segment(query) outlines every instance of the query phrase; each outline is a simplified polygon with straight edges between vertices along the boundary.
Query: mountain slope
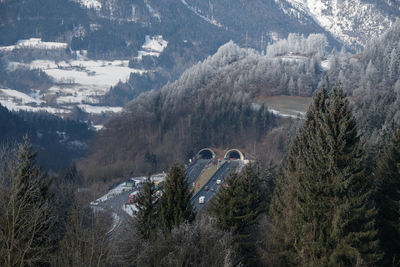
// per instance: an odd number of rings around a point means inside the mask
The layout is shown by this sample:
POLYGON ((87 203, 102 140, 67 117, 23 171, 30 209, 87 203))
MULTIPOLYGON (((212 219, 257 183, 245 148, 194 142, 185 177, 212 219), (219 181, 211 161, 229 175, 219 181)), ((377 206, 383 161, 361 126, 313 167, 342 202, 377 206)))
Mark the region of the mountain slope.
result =
POLYGON ((75 160, 84 156, 86 147, 94 132, 88 129, 87 124, 73 121, 63 120, 60 118, 47 114, 25 113, 10 113, 7 109, 0 105, 0 145, 11 144, 22 141, 22 137, 26 134, 30 137, 33 144, 38 153, 38 161, 45 169, 56 171, 61 167, 65 168, 75 160))
POLYGON ((278 4, 273 1, 265 0, 241 1, 217 0, 201 1, 203 0, 182 0, 183 3, 195 13, 216 25, 223 28, 236 32, 241 33, 242 40, 237 43, 243 47, 247 45, 255 48, 261 50, 265 49, 267 44, 279 38, 286 38, 289 33, 299 33, 307 35, 311 33, 325 33, 330 40, 331 44, 335 44, 335 40, 316 23, 311 17, 303 16, 300 20, 285 13, 283 9, 278 4))
POLYGON ((284 151, 285 144, 290 141, 290 122, 282 117, 273 115, 263 103, 266 96, 280 95, 299 96, 310 96, 324 84, 330 89, 340 84, 347 92, 352 103, 362 137, 370 148, 383 145, 393 132, 394 125, 400 124, 400 83, 398 79, 400 75, 400 26, 398 22, 387 34, 370 42, 362 53, 353 55, 344 51, 327 54, 323 50, 326 39, 318 35, 305 38, 298 35, 290 35, 288 40, 282 40, 267 48, 268 53, 264 56, 254 50, 241 48, 230 42, 219 48, 217 53, 184 72, 178 80, 165 86, 161 89, 142 94, 129 103, 125 111, 111 120, 102 131, 98 133, 90 148, 89 157, 83 164, 87 175, 95 177, 127 175, 131 171, 144 173, 151 168, 162 169, 175 160, 183 161, 204 147, 214 147, 221 150, 233 147, 238 147, 259 157, 279 159, 284 151))
POLYGON ((377 1, 355 0, 275 0, 281 5, 282 9, 293 17, 301 18, 302 16, 311 17, 322 27, 347 45, 353 48, 361 48, 370 40, 381 35, 389 28, 400 14, 400 1, 377 1))
MULTIPOLYGON (((278 161, 281 159, 288 132, 286 127, 287 119, 276 115, 263 104, 262 97, 283 94, 309 96, 318 88, 322 73, 320 59, 315 52, 305 55, 272 56, 262 55, 254 50, 241 48, 231 41, 218 49, 217 53, 184 72, 176 82, 166 84, 161 90, 156 90, 142 94, 129 103, 125 111, 114 117, 96 136, 89 150, 90 157, 82 165, 87 175, 93 177, 128 175, 130 171, 146 173, 152 165, 155 171, 164 169, 175 160, 184 161, 205 147, 213 147, 223 150, 233 147, 237 147, 267 160, 273 159, 278 161)), ((304 39, 300 36, 298 41, 307 43, 306 47, 310 49, 308 42, 318 43, 316 38, 304 39)), ((325 37, 321 35, 321 43, 324 44, 325 37)), ((287 48, 291 50, 288 43, 287 48)))

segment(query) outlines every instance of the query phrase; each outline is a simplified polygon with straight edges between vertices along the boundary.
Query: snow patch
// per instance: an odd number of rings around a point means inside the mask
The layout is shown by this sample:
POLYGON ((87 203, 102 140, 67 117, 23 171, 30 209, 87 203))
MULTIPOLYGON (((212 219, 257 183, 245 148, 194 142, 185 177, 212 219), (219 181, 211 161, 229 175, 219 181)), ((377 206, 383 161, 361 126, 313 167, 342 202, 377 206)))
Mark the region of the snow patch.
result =
POLYGON ((111 229, 106 233, 108 234, 115 230, 117 227, 118 226, 121 224, 121 220, 119 216, 115 213, 112 213, 113 223, 111 229))
POLYGON ((104 127, 104 125, 92 125, 95 130, 95 131, 99 131, 103 129, 104 127))
POLYGON ((278 116, 285 117, 296 118, 303 117, 305 116, 305 112, 295 111, 297 110, 290 110, 294 113, 296 113, 299 115, 295 115, 287 113, 283 113, 277 110, 273 109, 268 109, 269 112, 273 113, 273 114, 278 116))
POLYGON ((223 26, 219 23, 213 18, 209 18, 201 14, 200 10, 196 9, 196 8, 189 5, 186 1, 187 0, 181 0, 182 3, 190 10, 205 21, 218 27, 222 27, 223 26))
POLYGON ((77 0, 75 1, 81 4, 81 6, 85 7, 89 9, 94 9, 98 11, 102 8, 102 3, 97 0, 77 0))
POLYGON ((323 60, 325 61, 321 61, 321 69, 324 71, 328 71, 330 68, 330 61, 328 60, 323 60))
POLYGON ((142 50, 138 51, 138 58, 141 59, 143 55, 144 56, 154 56, 159 57, 160 55, 167 46, 168 45, 168 41, 164 40, 162 36, 162 35, 151 36, 147 35, 146 34, 144 43, 142 46, 142 50))
POLYGON ((109 199, 113 198, 118 195, 122 193, 132 189, 132 188, 127 186, 125 182, 120 184, 119 185, 112 189, 106 194, 103 196, 92 202, 91 201, 91 205, 96 205, 96 203, 103 202, 109 199))
POLYGON ((94 114, 111 113, 117 113, 122 111, 124 109, 121 107, 116 107, 102 106, 98 106, 86 105, 82 104, 77 106, 86 112, 94 114))
POLYGON ((1 105, 11 111, 20 111, 39 112, 47 112, 49 113, 61 115, 66 114, 70 111, 66 109, 65 109, 49 107, 38 107, 20 104, 18 104, 7 99, 7 100, 0 98, 0 105, 1 105))
POLYGON ((42 112, 47 112, 55 114, 65 114, 69 112, 69 110, 60 108, 49 107, 43 106, 44 102, 43 100, 39 99, 40 95, 35 93, 30 96, 26 94, 15 90, 9 89, 0 89, 0 104, 6 108, 11 111, 19 111, 42 112))
POLYGON ((31 103, 40 104, 44 102, 44 101, 37 99, 26 94, 15 90, 9 89, 0 89, 0 99, 9 99, 11 98, 22 103, 23 104, 27 104, 31 103))
POLYGON ((14 45, 8 46, 4 46, 0 47, 0 52, 9 52, 20 49, 31 49, 52 50, 59 50, 66 49, 68 45, 67 43, 51 42, 42 42, 41 38, 31 38, 29 39, 24 40, 20 40, 14 45))
POLYGON ((313 18, 315 22, 348 45, 355 47, 364 46, 368 40, 377 36, 381 35, 394 23, 387 17, 374 5, 361 0, 279 0, 275 0, 285 12, 290 14, 295 17, 301 16, 301 14, 305 14, 313 18), (291 5, 291 8, 287 8, 280 2, 285 1, 291 5))
POLYGON ((157 18, 160 23, 161 21, 161 15, 155 10, 151 7, 148 1, 148 0, 143 1, 145 2, 146 6, 149 11, 149 12, 153 17, 157 18))
MULTIPOLYGON (((103 202, 116 196, 124 192, 132 190, 132 186, 128 186, 126 182, 123 182, 112 189, 103 196, 91 202, 92 203, 90 204, 95 206, 99 204, 97 203, 103 202)), ((164 181, 167 174, 163 173, 159 173, 161 174, 156 174, 151 176, 151 180, 155 182, 160 181, 164 181)), ((140 177, 136 177, 130 178, 130 181, 134 182, 135 186, 135 187, 142 183, 146 180, 146 176, 138 176, 140 177)))
POLYGON ((138 209, 135 204, 126 204, 126 205, 124 204, 122 208, 122 210, 128 214, 129 216, 133 217, 135 213, 136 211, 137 213, 138 209))

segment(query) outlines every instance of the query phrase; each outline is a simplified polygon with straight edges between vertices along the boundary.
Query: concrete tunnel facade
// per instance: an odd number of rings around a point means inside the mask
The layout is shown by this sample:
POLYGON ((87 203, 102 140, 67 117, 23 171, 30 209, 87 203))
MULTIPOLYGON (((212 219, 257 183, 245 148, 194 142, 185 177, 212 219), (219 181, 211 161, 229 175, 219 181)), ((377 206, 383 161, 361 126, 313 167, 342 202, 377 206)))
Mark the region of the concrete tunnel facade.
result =
POLYGON ((231 158, 236 159, 245 160, 245 155, 240 150, 236 149, 231 149, 227 151, 224 156, 225 159, 229 159, 231 158))
POLYGON ((206 159, 210 159, 215 158, 216 154, 215 153, 212 149, 208 148, 203 148, 205 149, 202 149, 196 154, 200 157, 198 158, 206 159))

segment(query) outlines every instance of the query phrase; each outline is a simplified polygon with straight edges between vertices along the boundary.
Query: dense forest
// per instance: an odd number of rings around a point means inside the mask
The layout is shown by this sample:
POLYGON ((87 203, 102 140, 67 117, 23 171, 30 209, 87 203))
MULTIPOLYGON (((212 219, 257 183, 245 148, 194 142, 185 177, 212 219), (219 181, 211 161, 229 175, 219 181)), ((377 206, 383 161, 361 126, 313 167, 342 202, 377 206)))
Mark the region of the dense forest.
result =
POLYGON ((273 159, 278 162, 282 157, 288 133, 292 133, 289 120, 276 116, 269 112, 267 106, 257 103, 256 99, 261 96, 265 96, 285 94, 297 96, 310 96, 318 88, 322 73, 320 63, 326 52, 327 41, 323 35, 312 35, 308 37, 292 34, 289 39, 269 47, 269 56, 262 55, 254 50, 241 48, 232 42, 227 43, 218 50, 216 54, 197 64, 183 73, 177 81, 169 83, 160 90, 156 90, 140 95, 127 105, 126 111, 112 119, 106 126, 106 130, 102 131, 97 135, 89 150, 90 158, 84 164, 87 176, 98 177, 127 175, 131 172, 145 172, 148 167, 144 157, 146 153, 154 154, 157 160, 157 167, 152 171, 165 169, 174 160, 183 161, 192 156, 201 148, 210 146, 224 149, 235 146, 247 149, 248 153, 267 160, 273 159), (284 54, 293 49, 305 51, 300 60, 292 59, 285 60, 275 55, 284 54), (88 167, 100 164, 104 169, 88 167), (287 130, 273 131, 282 126, 287 130), (271 151, 266 155, 265 150, 271 151), (257 146, 257 151, 253 150, 257 146))
POLYGON ((94 131, 88 128, 86 123, 69 120, 65 120, 57 116, 43 112, 43 113, 22 112, 12 113, 0 105, 0 137, 0 145, 20 142, 25 134, 30 136, 36 150, 40 151, 38 158, 39 163, 48 170, 58 171, 61 168, 67 167, 75 160, 84 157, 88 143, 94 135, 94 131))
MULTIPOLYGON (((130 66, 149 69, 146 74, 132 74, 127 82, 115 85, 105 97, 111 104, 126 105, 125 109, 110 120, 96 133, 89 128, 87 123, 63 119, 46 113, 11 112, 0 105, 0 266, 325 266, 400 266, 400 79, 400 21, 381 38, 371 40, 357 55, 330 47, 329 38, 322 34, 303 35, 294 33, 258 49, 249 48, 242 32, 258 18, 250 18, 246 26, 235 20, 230 30, 206 21, 217 16, 224 24, 229 18, 218 12, 225 1, 206 12, 207 2, 194 0, 162 2, 129 0, 99 1, 104 3, 138 4, 132 9, 113 9, 106 6, 85 11, 74 1, 38 1, 57 11, 47 14, 31 0, 26 0, 26 10, 18 1, 0 2, 0 44, 37 32, 42 38, 69 42, 72 49, 87 49, 91 58, 117 58, 136 53, 146 34, 157 34, 152 25, 160 26, 160 31, 169 37, 167 50, 158 58, 145 57, 142 61, 130 60, 130 66), (246 152, 248 162, 228 176, 210 201, 197 210, 193 202, 193 192, 184 163, 205 146, 220 151, 235 147, 246 152), (111 202, 110 206, 99 204, 98 197, 135 175, 147 174, 147 178, 135 186, 133 216, 118 217, 111 202), (264 97, 282 96, 313 99, 306 113, 287 117, 274 111, 263 102, 264 97), (148 8, 150 4, 156 8, 165 7, 161 18, 179 31, 175 32, 148 8), (156 185, 150 174, 166 171, 165 182, 156 185), (214 55, 204 58, 227 40, 231 30, 235 40, 222 45, 214 55), (75 13, 64 21, 65 12, 63 7, 75 13), (199 10, 185 8, 189 3, 198 5, 199 10), (36 18, 29 26, 23 16, 36 18), (174 22, 176 12, 182 19, 174 22), (242 49, 236 43, 246 44, 242 49), (213 40, 206 35, 219 37, 213 40), (4 28, 7 23, 14 27, 4 28)), ((44 72, 27 69, 12 70, 0 57, 0 85, 28 92, 33 85, 45 91, 53 82, 44 72)), ((253 30, 249 37, 253 47, 260 32, 253 30)), ((264 12, 255 9, 262 1, 254 1, 252 8, 255 17, 264 12)), ((245 0, 228 6, 239 11, 245 0)), ((118 209, 128 206, 118 203, 118 209)), ((277 7, 272 1, 268 7, 277 7)))
MULTIPOLYGON (((265 134, 260 138, 254 139, 253 122, 260 107, 259 99, 265 96, 281 95, 298 96, 311 96, 324 84, 330 89, 337 84, 341 85, 351 100, 362 136, 372 151, 382 144, 381 139, 386 139, 393 130, 393 126, 399 123, 399 99, 397 77, 399 73, 397 56, 400 28, 397 23, 387 34, 376 40, 371 41, 362 53, 354 55, 348 53, 344 50, 327 52, 327 39, 322 35, 316 34, 306 37, 296 34, 290 34, 288 38, 269 45, 264 56, 255 50, 242 48, 231 42, 224 45, 213 55, 184 72, 176 82, 166 84, 161 90, 156 90, 140 95, 128 104, 125 111, 111 120, 104 130, 97 135, 89 150, 89 157, 84 166, 86 174, 93 177, 126 175, 132 172, 146 172, 146 164, 144 155, 150 152, 157 160, 157 170, 164 170, 171 160, 183 161, 194 154, 203 146, 212 146, 223 149, 238 147, 265 159, 274 159, 277 163, 282 159, 283 151, 294 132, 297 126, 289 126, 281 116, 270 120, 274 115, 263 115, 268 124, 265 134), (239 118, 247 117, 248 125, 241 123, 239 119, 228 119, 233 114, 239 118), (90 167, 98 165, 105 167, 106 171, 90 167), (259 154, 253 150, 255 146, 259 147, 259 154), (240 130, 245 128, 245 133, 241 135, 240 130), (237 113, 235 107, 240 107, 237 113)), ((269 107, 263 106, 266 113, 269 107)))
POLYGON ((36 156, 27 138, 16 147, 3 147, 1 151, 1 182, 0 259, 5 266, 23 265, 46 266, 266 266, 398 266, 400 254, 399 246, 400 229, 398 225, 400 192, 400 126, 396 128, 376 157, 367 147, 358 134, 358 125, 347 96, 339 86, 329 91, 324 86, 315 95, 302 125, 289 146, 287 154, 282 164, 278 166, 261 161, 247 165, 241 172, 232 174, 206 210, 196 211, 190 201, 191 195, 184 166, 174 163, 168 171, 162 195, 156 192, 154 181, 148 178, 137 198, 137 211, 126 227, 112 238, 108 235, 111 219, 107 214, 100 211, 94 213, 85 209, 83 194, 75 190, 85 183, 82 176, 73 166, 50 178, 35 163, 36 156), (17 206, 18 212, 12 212, 17 206))

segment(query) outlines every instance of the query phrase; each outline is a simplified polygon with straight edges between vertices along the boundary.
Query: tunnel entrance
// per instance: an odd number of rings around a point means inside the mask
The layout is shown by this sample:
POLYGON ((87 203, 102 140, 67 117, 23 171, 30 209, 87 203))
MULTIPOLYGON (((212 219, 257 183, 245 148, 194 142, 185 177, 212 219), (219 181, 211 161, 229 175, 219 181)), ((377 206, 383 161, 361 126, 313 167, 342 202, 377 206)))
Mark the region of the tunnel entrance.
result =
POLYGON ((226 158, 240 159, 240 154, 236 151, 232 151, 228 153, 228 157, 226 158))
POLYGON ((237 159, 244 160, 244 154, 240 151, 236 149, 230 149, 232 150, 228 150, 225 155, 224 158, 229 159, 237 159))
POLYGON ((215 157, 215 153, 210 149, 203 149, 198 152, 198 155, 200 159, 211 159, 215 157))

